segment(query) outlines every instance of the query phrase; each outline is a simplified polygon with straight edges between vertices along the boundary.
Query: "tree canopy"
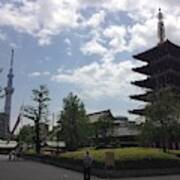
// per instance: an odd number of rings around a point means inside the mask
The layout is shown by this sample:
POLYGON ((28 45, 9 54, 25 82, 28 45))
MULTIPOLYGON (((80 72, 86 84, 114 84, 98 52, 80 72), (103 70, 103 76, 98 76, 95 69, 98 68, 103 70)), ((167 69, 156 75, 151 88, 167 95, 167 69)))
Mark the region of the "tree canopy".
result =
POLYGON ((35 136, 34 127, 30 125, 26 125, 21 128, 19 133, 17 137, 19 142, 22 143, 27 143, 25 144, 30 145, 34 144, 34 140, 35 136))
POLYGON ((93 133, 95 140, 96 145, 99 145, 99 139, 101 139, 101 143, 103 142, 104 145, 108 145, 110 142, 111 137, 113 133, 113 119, 109 117, 107 117, 103 116, 105 117, 100 117, 97 122, 93 123, 92 126, 93 133))
POLYGON ((74 93, 70 93, 67 97, 63 99, 63 110, 62 110, 60 115, 59 124, 61 127, 61 134, 66 143, 67 148, 70 150, 74 150, 85 145, 87 141, 89 129, 88 128, 88 119, 86 115, 86 111, 83 102, 77 97, 79 96, 72 94, 74 93))
POLYGON ((155 94, 151 97, 152 103, 147 105, 145 109, 146 121, 144 125, 142 133, 145 138, 147 142, 154 142, 159 141, 162 145, 162 146, 165 152, 167 148, 167 144, 169 144, 169 142, 176 141, 179 137, 179 132, 177 129, 180 125, 180 94, 176 91, 175 91, 171 88, 165 88, 167 89, 162 89, 155 94))
POLYGON ((33 121, 34 121, 35 127, 35 133, 36 151, 38 153, 40 153, 40 146, 41 142, 40 135, 40 122, 45 121, 43 122, 47 121, 48 113, 48 105, 50 100, 49 95, 49 91, 45 85, 39 85, 41 86, 37 89, 33 89, 32 92, 32 99, 34 103, 34 105, 28 106, 27 105, 24 109, 24 116, 29 119, 33 121))

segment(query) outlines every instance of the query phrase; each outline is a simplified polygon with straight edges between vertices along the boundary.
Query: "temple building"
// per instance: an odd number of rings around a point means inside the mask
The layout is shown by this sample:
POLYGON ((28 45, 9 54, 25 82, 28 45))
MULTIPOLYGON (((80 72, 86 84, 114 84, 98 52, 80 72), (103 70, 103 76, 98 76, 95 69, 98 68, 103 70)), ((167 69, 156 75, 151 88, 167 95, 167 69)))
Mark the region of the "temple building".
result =
MULTIPOLYGON (((158 19, 159 19, 158 24, 158 37, 159 41, 157 45, 154 47, 146 51, 133 56, 134 58, 138 60, 146 63, 147 64, 141 67, 134 68, 133 71, 140 73, 147 76, 148 77, 144 80, 136 81, 131 83, 139 87, 147 89, 146 90, 146 94, 132 95, 131 98, 135 100, 139 100, 145 102, 151 102, 151 99, 149 98, 154 92, 159 90, 163 88, 170 87, 176 90, 180 91, 180 46, 176 45, 170 41, 165 39, 165 30, 163 20, 163 16, 161 10, 159 10, 158 19)), ((136 109, 129 112, 138 115, 144 115, 144 109, 136 109)))
MULTIPOLYGON (((100 119, 107 119, 112 120, 112 133, 108 136, 111 137, 112 143, 113 141, 112 145, 116 147, 125 147, 134 146, 138 146, 137 137, 139 134, 138 126, 135 122, 131 121, 129 121, 127 117, 121 116, 114 116, 109 109, 107 110, 101 111, 88 114, 89 122, 92 125, 90 126, 94 126, 100 119)), ((105 141, 106 140, 101 138, 98 134, 95 138, 98 142, 99 144, 103 144, 105 141)))

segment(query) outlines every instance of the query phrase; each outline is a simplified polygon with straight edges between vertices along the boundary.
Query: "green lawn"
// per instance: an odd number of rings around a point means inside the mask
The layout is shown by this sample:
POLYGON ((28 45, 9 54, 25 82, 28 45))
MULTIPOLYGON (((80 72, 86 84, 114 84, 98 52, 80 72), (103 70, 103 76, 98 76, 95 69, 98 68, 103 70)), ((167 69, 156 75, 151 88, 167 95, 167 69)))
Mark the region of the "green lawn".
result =
MULTIPOLYGON (((103 162, 105 159, 105 153, 111 151, 109 152, 114 152, 115 158, 115 160, 119 161, 134 160, 154 159, 177 159, 174 155, 165 153, 162 152, 162 150, 149 148, 119 148, 115 149, 102 149, 96 150, 90 149, 89 151, 95 161, 99 161, 103 162)), ((83 149, 78 151, 72 152, 68 152, 61 154, 61 157, 68 158, 79 159, 83 159, 84 156, 87 149, 83 149)))
MULTIPOLYGON (((94 166, 98 168, 103 168, 105 165, 105 156, 106 152, 114 152, 115 162, 116 168, 119 169, 132 169, 163 168, 180 167, 180 158, 177 157, 173 154, 165 153, 161 151, 163 150, 148 148, 118 148, 116 149, 98 149, 100 150, 89 149, 89 151, 92 156, 94 160, 94 166)), ((75 161, 73 162, 81 163, 87 149, 83 149, 73 152, 68 152, 61 154, 59 158, 70 160, 75 161)))
POLYGON ((71 152, 66 152, 59 155, 59 156, 47 154, 36 155, 33 153, 27 153, 31 156, 38 156, 42 159, 46 160, 48 159, 58 163, 63 164, 63 163, 68 164, 66 163, 76 166, 82 166, 83 162, 82 161, 87 150, 89 151, 92 156, 94 160, 93 167, 95 168, 99 168, 101 169, 105 167, 105 158, 106 152, 114 152, 115 166, 116 170, 127 169, 136 169, 167 168, 180 168, 180 159, 175 155, 180 152, 178 151, 174 151, 169 153, 165 153, 161 150, 159 149, 147 148, 128 148, 106 149, 100 149, 96 150, 91 148, 92 149, 82 149, 77 151, 71 152))
POLYGON ((172 150, 169 152, 175 155, 178 155, 180 158, 180 150, 172 150))

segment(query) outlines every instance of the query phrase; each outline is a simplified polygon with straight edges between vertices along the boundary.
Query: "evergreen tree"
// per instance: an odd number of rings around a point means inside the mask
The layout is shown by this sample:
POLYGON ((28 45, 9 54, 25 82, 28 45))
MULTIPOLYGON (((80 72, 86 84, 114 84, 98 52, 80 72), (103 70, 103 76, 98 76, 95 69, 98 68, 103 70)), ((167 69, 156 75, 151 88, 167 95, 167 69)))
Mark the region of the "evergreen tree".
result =
POLYGON ((97 122, 93 123, 92 128, 95 140, 96 145, 98 145, 98 139, 101 139, 101 144, 103 140, 103 144, 105 145, 107 145, 111 142, 110 140, 113 133, 113 122, 112 118, 108 117, 100 117, 97 122))
POLYGON ((180 119, 180 97, 179 93, 178 93, 171 88, 165 88, 167 89, 162 89, 152 96, 148 98, 152 98, 152 103, 147 105, 145 110, 146 120, 146 124, 145 122, 142 132, 144 136, 145 134, 146 141, 153 142, 159 141, 162 146, 163 150, 166 151, 168 147, 167 146, 170 142, 175 141, 179 137, 180 133, 178 131, 174 131, 179 127, 180 123, 179 121, 180 119))
POLYGON ((33 142, 35 137, 34 132, 34 127, 30 125, 26 125, 21 128, 19 133, 17 137, 19 142, 22 143, 26 143, 27 145, 31 145, 35 142, 33 142))
POLYGON ((78 97, 72 93, 70 93, 67 97, 63 99, 63 110, 61 111, 59 123, 61 126, 61 130, 62 128, 61 134, 66 143, 67 149, 71 150, 75 150, 80 147, 84 146, 87 142, 87 139, 89 135, 88 124, 88 119, 86 115, 86 111, 83 103, 78 97))

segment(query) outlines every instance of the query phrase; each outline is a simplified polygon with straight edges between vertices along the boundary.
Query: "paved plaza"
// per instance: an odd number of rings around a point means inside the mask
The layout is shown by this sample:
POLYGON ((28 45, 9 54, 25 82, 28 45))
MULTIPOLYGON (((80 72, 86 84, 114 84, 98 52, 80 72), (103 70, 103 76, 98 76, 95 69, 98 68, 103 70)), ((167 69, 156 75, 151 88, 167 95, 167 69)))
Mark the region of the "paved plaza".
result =
MULTIPOLYGON (((72 171, 55 167, 52 166, 34 162, 21 160, 17 161, 13 161, 9 162, 8 157, 2 156, 0 156, 0 180, 83 180, 82 174, 72 171)), ((180 175, 178 176, 170 176, 160 177, 140 178, 132 178, 120 179, 123 180, 180 180, 180 175)), ((94 177, 92 177, 92 180, 102 180, 102 179, 94 177)))

